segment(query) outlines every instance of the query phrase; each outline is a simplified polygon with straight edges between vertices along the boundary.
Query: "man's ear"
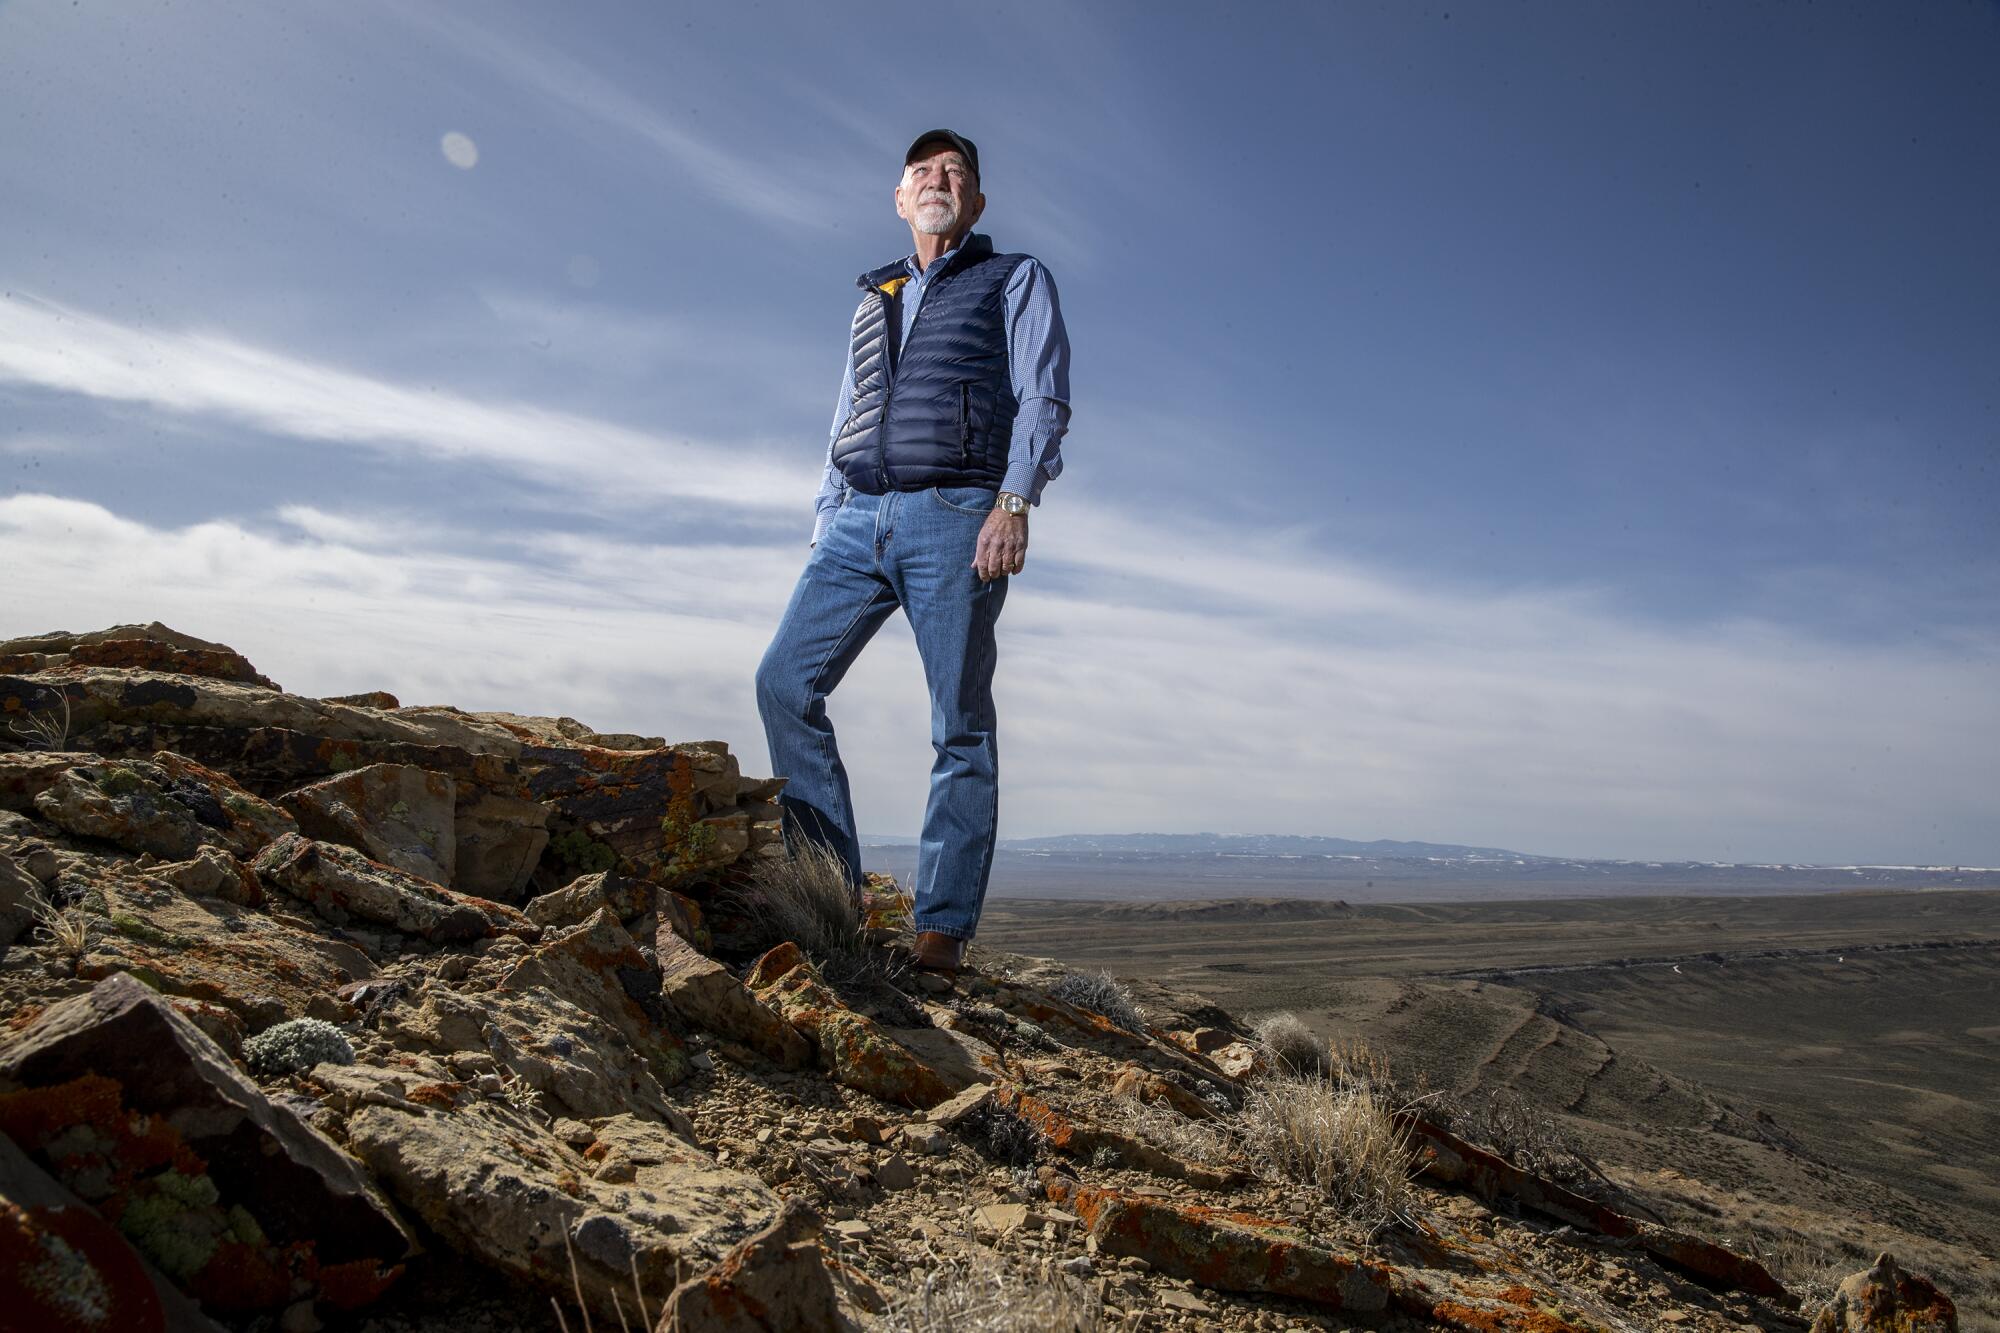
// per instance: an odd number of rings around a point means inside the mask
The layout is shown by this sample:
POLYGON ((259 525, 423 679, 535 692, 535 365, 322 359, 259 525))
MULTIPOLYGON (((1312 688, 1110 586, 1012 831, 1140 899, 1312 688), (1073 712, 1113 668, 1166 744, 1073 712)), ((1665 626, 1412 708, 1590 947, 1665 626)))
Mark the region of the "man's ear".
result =
POLYGON ((983 214, 986 203, 985 196, 981 192, 976 197, 969 211, 969 217, 966 224, 968 231, 971 226, 976 224, 983 214))

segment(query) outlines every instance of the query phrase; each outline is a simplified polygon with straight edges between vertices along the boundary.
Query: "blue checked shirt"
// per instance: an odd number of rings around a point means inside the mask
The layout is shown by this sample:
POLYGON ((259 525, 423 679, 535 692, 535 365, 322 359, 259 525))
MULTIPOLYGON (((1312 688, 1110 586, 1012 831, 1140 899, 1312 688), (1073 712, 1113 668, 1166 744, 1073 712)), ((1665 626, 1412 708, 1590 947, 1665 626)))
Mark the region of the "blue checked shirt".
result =
MULTIPOLYGON (((1005 321, 1013 388, 1020 405, 1010 440, 1009 461, 1001 489, 1038 504, 1043 486, 1062 472, 1060 443, 1069 425, 1069 345, 1053 279, 1040 262, 1030 258, 1015 269, 1005 291, 1005 321)), ((926 285, 954 251, 948 251, 920 273, 913 254, 904 261, 912 280, 901 289, 903 346, 920 308, 926 285)), ((847 494, 846 480, 832 461, 830 440, 827 466, 816 500, 815 545, 847 494)), ((855 388, 851 345, 832 423, 834 439, 850 415, 855 388)))

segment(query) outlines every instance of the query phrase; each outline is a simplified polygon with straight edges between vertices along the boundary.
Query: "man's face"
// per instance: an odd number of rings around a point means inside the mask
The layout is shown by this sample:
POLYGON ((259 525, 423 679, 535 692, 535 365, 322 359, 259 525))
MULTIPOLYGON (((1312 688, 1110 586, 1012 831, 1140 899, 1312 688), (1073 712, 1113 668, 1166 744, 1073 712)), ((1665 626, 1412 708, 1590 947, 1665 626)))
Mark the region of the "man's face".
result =
POLYGON ((985 205, 984 196, 977 189, 977 180, 960 153, 944 143, 925 147, 906 167, 895 193, 897 214, 923 234, 949 236, 975 224, 985 205))

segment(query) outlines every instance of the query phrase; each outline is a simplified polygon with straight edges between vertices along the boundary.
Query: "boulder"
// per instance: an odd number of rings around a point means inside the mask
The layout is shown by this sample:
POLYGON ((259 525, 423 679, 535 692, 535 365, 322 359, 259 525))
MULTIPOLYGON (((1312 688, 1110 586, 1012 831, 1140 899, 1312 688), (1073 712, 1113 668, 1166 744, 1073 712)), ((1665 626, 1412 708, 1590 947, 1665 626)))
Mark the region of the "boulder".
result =
POLYGON ((454 1251, 570 1302, 573 1254, 578 1293, 601 1318, 616 1318, 614 1298, 631 1300, 635 1271, 642 1291, 667 1291, 681 1271, 706 1269, 779 1215, 779 1199, 758 1178, 724 1168, 662 1127, 634 1121, 619 1131, 632 1177, 616 1183, 595 1178, 595 1165, 541 1121, 499 1100, 485 1100, 454 1110, 432 1110, 407 1096, 410 1080, 379 1068, 320 1066, 311 1077, 326 1081, 328 1105, 343 1116, 345 1141, 399 1202, 423 1219, 454 1251), (630 1150, 643 1135, 647 1148, 634 1160, 630 1150))
POLYGON ((684 1046, 664 1024, 665 1013, 659 1006, 659 976, 609 909, 602 909, 587 922, 543 942, 505 974, 497 989, 502 994, 541 989, 576 1006, 616 1029, 635 1052, 644 1057, 662 1086, 673 1086, 688 1076, 684 1046))
POLYGON ((663 922, 656 933, 656 954, 663 997, 672 1010, 698 1028, 743 1043, 785 1069, 798 1069, 812 1062, 813 1046, 778 1014, 760 1002, 751 991, 720 964, 700 953, 668 923, 663 922))
POLYGON ((128 976, 119 975, 44 1011, 0 1052, 0 1129, 72 1192, 121 1218, 121 1228, 147 1257, 186 1291, 217 1310, 245 1313, 282 1308, 295 1301, 294 1282, 340 1306, 364 1305, 387 1288, 414 1247, 406 1227, 351 1158, 285 1107, 274 1103, 236 1071, 228 1057, 166 1000, 128 976))
POLYGON ((463 895, 369 858, 351 848, 291 834, 272 843, 255 860, 252 867, 267 886, 305 902, 320 916, 337 926, 358 918, 436 943, 470 940, 498 932, 533 934, 537 929, 513 909, 463 895))
POLYGON ((352 847, 373 859, 441 885, 453 884, 456 865, 455 816, 456 782, 448 775, 401 764, 375 764, 308 784, 281 796, 279 804, 293 816, 304 836, 352 847))
POLYGON ((130 852, 174 860, 190 858, 202 847, 217 847, 240 856, 251 856, 276 837, 293 830, 291 818, 240 787, 230 779, 177 755, 162 753, 149 760, 73 762, 32 798, 36 813, 67 833, 112 844, 130 852))
POLYGON ((776 1006, 787 1022, 816 1046, 820 1066, 840 1083, 888 1102, 926 1109, 946 1100, 965 1086, 898 1043, 879 1023, 846 1007, 820 979, 815 969, 789 943, 771 951, 753 965, 749 983, 765 1002, 776 1006), (797 958, 780 976, 769 975, 787 958, 797 958))
POLYGON ((228 853, 213 847, 203 847, 188 861, 151 867, 149 877, 171 885, 181 893, 195 897, 214 898, 244 906, 259 906, 266 900, 261 883, 249 867, 228 853))
POLYGON ((112 1224, 38 1168, 10 1139, 0 1135, 0 1290, 7 1293, 8 1306, 0 1321, 10 1328, 77 1330, 81 1333, 126 1333, 133 1330, 156 1330, 160 1333, 221 1333, 220 1326, 208 1319, 139 1254, 112 1224))
POLYGON ((529 920, 544 927, 564 927, 580 923, 607 908, 621 920, 629 920, 653 909, 657 890, 652 884, 611 871, 581 875, 560 889, 531 900, 523 911, 529 920))
MULTIPOLYGON (((255 795, 227 775, 171 751, 161 750, 151 755, 151 762, 157 765, 182 793, 200 792, 221 809, 226 826, 216 825, 223 846, 234 855, 248 859, 278 838, 298 830, 293 818, 278 806, 255 795)), ((206 813, 210 808, 199 806, 206 813)))
POLYGON ((1924 1277, 1904 1270, 1891 1255, 1884 1253, 1872 1268, 1843 1279, 1831 1300, 1820 1311, 1812 1326, 1812 1333, 1956 1333, 1959 1325, 1955 1304, 1924 1277))
POLYGON ((820 1220, 802 1201, 788 1200, 771 1225, 739 1244, 710 1270, 678 1286, 671 1295, 656 1328, 663 1333, 700 1329, 708 1333, 838 1333, 852 1326, 842 1316, 819 1240, 820 1220))
POLYGON ((151 764, 135 761, 124 763, 74 764, 33 799, 37 814, 67 833, 112 844, 129 852, 173 860, 189 858, 203 846, 223 846, 218 827, 225 819, 218 806, 211 814, 173 785, 163 772, 151 764))
POLYGON ((460 791, 454 817, 454 887, 465 893, 510 904, 521 899, 549 841, 550 808, 541 803, 465 785, 460 791))

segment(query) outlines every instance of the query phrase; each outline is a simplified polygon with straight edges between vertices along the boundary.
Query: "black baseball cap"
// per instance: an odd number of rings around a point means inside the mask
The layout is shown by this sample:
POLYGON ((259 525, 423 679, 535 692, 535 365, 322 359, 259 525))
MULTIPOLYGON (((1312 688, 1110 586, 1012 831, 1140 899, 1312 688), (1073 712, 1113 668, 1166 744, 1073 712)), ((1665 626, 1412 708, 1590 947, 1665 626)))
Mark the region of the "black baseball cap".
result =
POLYGON ((927 145, 940 142, 948 144, 962 154, 976 179, 981 175, 977 147, 969 140, 951 130, 941 128, 928 131, 913 141, 905 157, 906 167, 918 154, 919 150, 927 145))

